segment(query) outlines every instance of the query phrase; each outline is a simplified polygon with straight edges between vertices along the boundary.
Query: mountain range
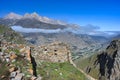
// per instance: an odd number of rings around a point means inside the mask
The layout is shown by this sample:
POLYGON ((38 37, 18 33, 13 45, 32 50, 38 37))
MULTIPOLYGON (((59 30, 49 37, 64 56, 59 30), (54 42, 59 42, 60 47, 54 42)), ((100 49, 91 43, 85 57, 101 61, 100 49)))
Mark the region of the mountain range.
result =
POLYGON ((37 20, 45 23, 56 24, 64 25, 67 24, 63 22, 58 20, 51 19, 47 17, 38 16, 40 15, 35 12, 30 14, 29 13, 25 13, 23 16, 12 12, 10 13, 4 17, 6 18, 4 19, 27 19, 25 18, 29 19, 33 19, 33 18, 37 20))
MULTIPOLYGON (((93 26, 89 25, 90 27, 87 29, 82 30, 82 28, 84 27, 79 27, 81 26, 75 24, 71 24, 65 23, 61 21, 52 19, 45 17, 40 16, 36 13, 28 14, 27 12, 24 16, 13 13, 11 13, 0 19, 0 24, 5 25, 11 27, 12 27, 12 29, 22 34, 25 39, 33 44, 38 45, 48 44, 53 42, 58 41, 69 44, 69 45, 71 48, 73 53, 81 54, 81 49, 88 48, 90 50, 92 48, 98 49, 102 47, 97 47, 98 46, 105 43, 105 42, 109 39, 103 36, 97 36, 85 34, 85 32, 90 32, 88 31, 92 29, 92 27, 93 26), (31 32, 27 31, 30 30, 31 32), (79 30, 80 28, 81 30, 79 30), (97 48, 95 48, 96 46, 97 48)), ((98 27, 93 27, 96 28, 98 27)))

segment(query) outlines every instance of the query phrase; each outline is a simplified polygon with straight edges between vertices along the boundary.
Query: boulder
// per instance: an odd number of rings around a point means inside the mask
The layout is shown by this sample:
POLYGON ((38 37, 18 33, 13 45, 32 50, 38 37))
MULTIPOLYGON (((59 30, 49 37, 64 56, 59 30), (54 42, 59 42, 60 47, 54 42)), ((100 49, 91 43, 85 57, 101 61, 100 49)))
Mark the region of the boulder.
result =
POLYGON ((13 67, 9 69, 9 73, 10 72, 16 71, 14 70, 17 68, 13 67))
POLYGON ((32 76, 30 80, 36 80, 37 78, 38 77, 32 76))
POLYGON ((18 74, 15 72, 11 72, 10 74, 10 78, 16 78, 14 77, 18 74))
POLYGON ((8 56, 6 59, 6 62, 10 62, 10 58, 8 56))
POLYGON ((17 74, 14 80, 22 80, 24 75, 23 73, 18 73, 20 74, 17 74))
POLYGON ((0 56, 3 56, 5 54, 2 52, 0 52, 0 56))
POLYGON ((11 54, 10 59, 11 60, 15 59, 16 57, 17 59, 17 55, 13 54, 11 54))

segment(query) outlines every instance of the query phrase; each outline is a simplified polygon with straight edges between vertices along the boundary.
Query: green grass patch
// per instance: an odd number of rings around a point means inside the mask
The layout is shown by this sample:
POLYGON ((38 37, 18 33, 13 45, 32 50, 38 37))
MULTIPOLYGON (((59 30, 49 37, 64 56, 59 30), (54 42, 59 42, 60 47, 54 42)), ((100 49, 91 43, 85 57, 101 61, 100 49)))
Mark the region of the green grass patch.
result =
POLYGON ((43 78, 43 80, 49 80, 47 79, 52 80, 86 80, 85 76, 79 71, 75 68, 69 63, 68 62, 62 63, 53 63, 43 62, 42 65, 41 64, 38 68, 37 66, 37 74, 40 74, 43 78))
POLYGON ((0 59, 0 80, 8 80, 9 78, 10 72, 9 74, 9 69, 6 65, 8 64, 6 62, 2 62, 0 59), (4 77, 3 78, 3 76, 4 76, 4 77))

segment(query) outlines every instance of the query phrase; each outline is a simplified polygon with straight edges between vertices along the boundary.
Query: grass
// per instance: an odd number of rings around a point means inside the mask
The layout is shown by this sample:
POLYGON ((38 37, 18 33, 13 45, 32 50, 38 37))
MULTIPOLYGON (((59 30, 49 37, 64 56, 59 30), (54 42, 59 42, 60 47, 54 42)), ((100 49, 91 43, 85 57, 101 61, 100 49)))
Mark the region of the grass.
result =
POLYGON ((8 28, 2 25, 0 25, 0 34, 4 33, 5 32, 10 30, 10 28, 8 28))
POLYGON ((79 71, 75 68, 69 63, 68 62, 60 63, 52 63, 44 62, 38 67, 37 68, 37 74, 39 74, 44 78, 41 80, 49 80, 47 79, 52 80, 86 80, 85 76, 79 71))
POLYGON ((9 78, 10 73, 9 72, 7 65, 6 67, 7 63, 6 62, 2 62, 0 59, 0 80, 8 80, 9 78), (4 77, 3 78, 3 76, 4 76, 4 77))

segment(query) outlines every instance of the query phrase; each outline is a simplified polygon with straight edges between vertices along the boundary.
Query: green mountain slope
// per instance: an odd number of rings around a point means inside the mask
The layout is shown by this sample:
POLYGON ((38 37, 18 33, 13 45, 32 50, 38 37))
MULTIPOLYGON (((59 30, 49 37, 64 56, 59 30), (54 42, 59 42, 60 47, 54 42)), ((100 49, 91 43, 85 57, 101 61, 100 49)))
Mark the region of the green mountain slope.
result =
POLYGON ((26 42, 24 38, 19 34, 14 31, 10 28, 6 26, 0 25, 0 40, 8 42, 17 43, 25 43, 26 42))

